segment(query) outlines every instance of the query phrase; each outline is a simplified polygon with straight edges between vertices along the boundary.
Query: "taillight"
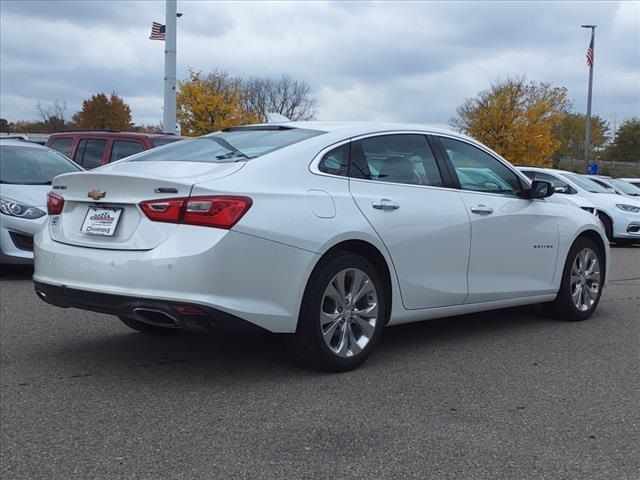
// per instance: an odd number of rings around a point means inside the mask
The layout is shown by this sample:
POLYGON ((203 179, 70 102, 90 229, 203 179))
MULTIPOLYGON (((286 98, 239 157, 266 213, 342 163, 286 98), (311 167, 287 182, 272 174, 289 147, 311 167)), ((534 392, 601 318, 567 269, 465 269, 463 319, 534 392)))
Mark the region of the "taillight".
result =
POLYGON ((252 201, 249 197, 233 196, 202 196, 196 197, 144 201, 140 203, 141 209, 150 220, 155 221, 214 227, 226 229, 232 228, 242 217, 252 205, 252 201))
POLYGON ((47 210, 49 215, 57 215, 61 214, 64 206, 64 198, 57 194, 53 192, 49 192, 47 196, 47 210))

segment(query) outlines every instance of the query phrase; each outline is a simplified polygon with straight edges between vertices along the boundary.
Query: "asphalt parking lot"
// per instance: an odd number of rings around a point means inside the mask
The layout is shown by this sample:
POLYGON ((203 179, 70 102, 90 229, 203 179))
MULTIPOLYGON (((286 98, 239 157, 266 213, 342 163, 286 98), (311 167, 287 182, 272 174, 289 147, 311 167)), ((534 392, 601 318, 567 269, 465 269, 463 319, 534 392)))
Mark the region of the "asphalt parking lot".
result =
POLYGON ((10 269, 0 279, 1 478, 10 479, 108 479, 303 478, 572 479, 640 479, 640 248, 614 248, 611 279, 595 317, 583 323, 568 323, 546 318, 541 308, 521 308, 433 321, 386 329, 381 347, 361 369, 343 374, 322 374, 290 364, 278 338, 270 336, 243 337, 211 334, 150 337, 131 331, 113 317, 48 306, 34 295, 29 269, 10 269))

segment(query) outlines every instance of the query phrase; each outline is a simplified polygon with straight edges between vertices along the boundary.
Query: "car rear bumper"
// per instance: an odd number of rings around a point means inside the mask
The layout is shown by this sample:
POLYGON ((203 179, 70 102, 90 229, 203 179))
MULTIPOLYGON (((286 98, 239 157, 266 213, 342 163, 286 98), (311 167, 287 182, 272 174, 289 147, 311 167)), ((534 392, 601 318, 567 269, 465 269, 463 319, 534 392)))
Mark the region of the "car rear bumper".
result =
POLYGON ((210 316, 215 324, 220 312, 240 319, 272 332, 290 333, 295 331, 301 300, 308 276, 317 259, 317 255, 310 252, 242 233, 211 228, 181 225, 169 239, 154 249, 145 251, 108 250, 68 245, 53 241, 46 227, 35 239, 34 281, 41 286, 39 291, 51 290, 54 299, 48 303, 128 316, 137 305, 146 305, 164 312, 174 304, 185 304, 213 311, 210 316), (86 301, 93 294, 108 295, 93 309, 86 301), (108 308, 109 297, 121 306, 110 312, 108 308), (73 300, 76 294, 86 300, 73 300))

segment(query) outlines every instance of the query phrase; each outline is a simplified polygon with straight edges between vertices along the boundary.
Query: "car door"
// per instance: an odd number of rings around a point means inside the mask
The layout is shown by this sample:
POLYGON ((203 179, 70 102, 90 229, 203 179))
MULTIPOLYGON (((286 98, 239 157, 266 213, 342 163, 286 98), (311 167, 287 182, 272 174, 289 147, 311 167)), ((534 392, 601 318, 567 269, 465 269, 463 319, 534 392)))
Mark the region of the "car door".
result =
POLYGON ((523 182, 511 167, 479 147, 465 141, 444 136, 437 136, 438 151, 448 161, 460 184, 459 194, 471 218, 471 249, 468 272, 469 293, 465 303, 475 303, 530 296, 550 292, 556 268, 559 238, 557 205, 542 199, 531 200, 519 196, 525 187, 523 182))
POLYGON ((384 134, 352 141, 349 171, 351 193, 359 208, 380 237, 389 252, 398 278, 403 304, 408 310, 463 304, 467 294, 467 271, 470 243, 470 221, 464 205, 456 191, 446 187, 445 179, 425 135, 417 134, 384 134))

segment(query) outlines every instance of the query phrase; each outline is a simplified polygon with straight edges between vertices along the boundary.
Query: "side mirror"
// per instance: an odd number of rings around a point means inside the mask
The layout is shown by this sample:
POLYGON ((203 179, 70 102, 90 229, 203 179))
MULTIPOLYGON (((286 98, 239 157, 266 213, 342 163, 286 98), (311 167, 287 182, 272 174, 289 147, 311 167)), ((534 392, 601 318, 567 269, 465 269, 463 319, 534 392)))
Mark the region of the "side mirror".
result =
POLYGON ((535 180, 532 184, 530 192, 530 199, 540 199, 545 198, 551 196, 554 192, 554 188, 550 182, 544 181, 535 180))
POLYGON ((565 187, 555 187, 554 189, 555 193, 568 193, 567 188, 565 187))

